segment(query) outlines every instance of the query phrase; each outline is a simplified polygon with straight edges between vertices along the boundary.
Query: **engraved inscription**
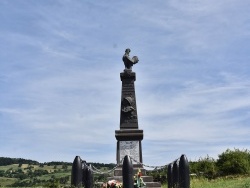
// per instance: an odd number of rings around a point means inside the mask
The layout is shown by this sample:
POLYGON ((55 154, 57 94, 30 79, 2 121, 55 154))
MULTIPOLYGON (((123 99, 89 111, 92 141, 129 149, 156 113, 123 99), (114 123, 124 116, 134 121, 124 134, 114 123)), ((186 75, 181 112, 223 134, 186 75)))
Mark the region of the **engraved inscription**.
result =
POLYGON ((119 142, 120 146, 120 161, 127 155, 131 156, 131 157, 137 161, 140 161, 139 154, 140 153, 139 150, 139 141, 121 141, 119 142))

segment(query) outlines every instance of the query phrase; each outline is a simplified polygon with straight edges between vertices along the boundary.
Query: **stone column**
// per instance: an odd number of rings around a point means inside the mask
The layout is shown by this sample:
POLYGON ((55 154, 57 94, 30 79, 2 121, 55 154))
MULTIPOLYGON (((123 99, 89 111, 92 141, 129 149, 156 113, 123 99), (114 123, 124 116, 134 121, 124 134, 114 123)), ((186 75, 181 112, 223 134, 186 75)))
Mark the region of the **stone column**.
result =
POLYGON ((138 129, 138 125, 137 110, 136 103, 135 90, 134 83, 136 79, 136 75, 134 71, 133 73, 132 70, 125 69, 124 72, 120 73, 120 77, 122 82, 121 103, 120 116, 120 129, 138 129))
POLYGON ((124 156, 128 155, 137 161, 141 162, 142 164, 142 149, 141 142, 143 138, 143 130, 139 130, 138 127, 138 120, 136 102, 135 90, 134 83, 136 79, 136 74, 130 69, 125 69, 124 72, 120 73, 120 77, 122 82, 121 103, 120 114, 120 130, 116 130, 115 132, 115 136, 117 140, 117 164, 122 160, 124 156))

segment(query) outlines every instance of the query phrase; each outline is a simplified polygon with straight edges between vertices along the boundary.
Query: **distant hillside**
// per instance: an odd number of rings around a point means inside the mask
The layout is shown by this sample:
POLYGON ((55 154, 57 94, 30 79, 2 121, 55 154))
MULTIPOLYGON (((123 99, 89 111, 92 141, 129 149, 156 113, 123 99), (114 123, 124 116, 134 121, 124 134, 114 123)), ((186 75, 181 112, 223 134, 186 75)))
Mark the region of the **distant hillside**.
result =
MULTIPOLYGON (((69 162, 57 161, 48 162, 42 163, 37 162, 39 161, 29 160, 31 159, 16 158, 0 157, 0 166, 5 166, 15 164, 21 164, 38 165, 45 165, 49 166, 60 165, 67 165, 71 166, 73 164, 69 162)), ((111 169, 115 167, 116 165, 112 163, 108 164, 100 163, 89 162, 88 164, 90 164, 96 167, 97 168, 101 168, 105 167, 111 169)))
POLYGON ((37 165, 40 163, 38 162, 33 160, 18 158, 14 158, 0 157, 0 166, 3 166, 15 164, 24 164, 37 165))
MULTIPOLYGON (((70 187, 70 179, 71 173, 72 163, 66 162, 60 162, 54 161, 50 162, 40 163, 37 161, 27 159, 17 158, 0 157, 0 187, 59 187, 59 185, 62 187, 70 187)), ((117 164, 110 164, 98 163, 86 162, 99 170, 105 171, 113 169, 117 164)), ((107 177, 102 174, 94 174, 94 181, 99 182, 107 182, 107 177)))

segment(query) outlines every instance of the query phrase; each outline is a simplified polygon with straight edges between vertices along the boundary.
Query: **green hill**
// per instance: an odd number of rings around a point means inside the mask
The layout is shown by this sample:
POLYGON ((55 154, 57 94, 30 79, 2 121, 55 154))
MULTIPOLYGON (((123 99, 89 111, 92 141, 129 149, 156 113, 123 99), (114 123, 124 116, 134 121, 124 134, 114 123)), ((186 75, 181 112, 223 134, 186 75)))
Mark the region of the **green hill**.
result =
MULTIPOLYGON (((19 187, 42 186, 46 187, 51 186, 55 186, 60 185, 66 187, 70 187, 70 184, 72 163, 66 162, 58 162, 54 161, 50 162, 40 163, 36 161, 18 158, 12 158, 0 157, 0 187, 19 187)), ((103 168, 107 169, 111 169, 115 167, 115 164, 92 163, 88 163, 100 169, 103 168)), ((97 180, 104 177, 99 176, 94 178, 97 180)))

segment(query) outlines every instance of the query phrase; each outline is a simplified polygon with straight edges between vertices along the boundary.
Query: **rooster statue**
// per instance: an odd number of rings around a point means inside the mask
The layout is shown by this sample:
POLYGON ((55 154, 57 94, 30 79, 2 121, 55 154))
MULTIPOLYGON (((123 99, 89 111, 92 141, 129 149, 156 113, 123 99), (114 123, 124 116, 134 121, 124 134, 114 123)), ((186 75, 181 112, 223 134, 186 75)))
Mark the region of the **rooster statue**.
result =
POLYGON ((137 63, 138 63, 139 60, 137 56, 133 56, 131 59, 129 56, 129 54, 131 50, 128 48, 125 50, 125 54, 124 54, 122 59, 124 63, 126 69, 132 70, 132 66, 137 63))

